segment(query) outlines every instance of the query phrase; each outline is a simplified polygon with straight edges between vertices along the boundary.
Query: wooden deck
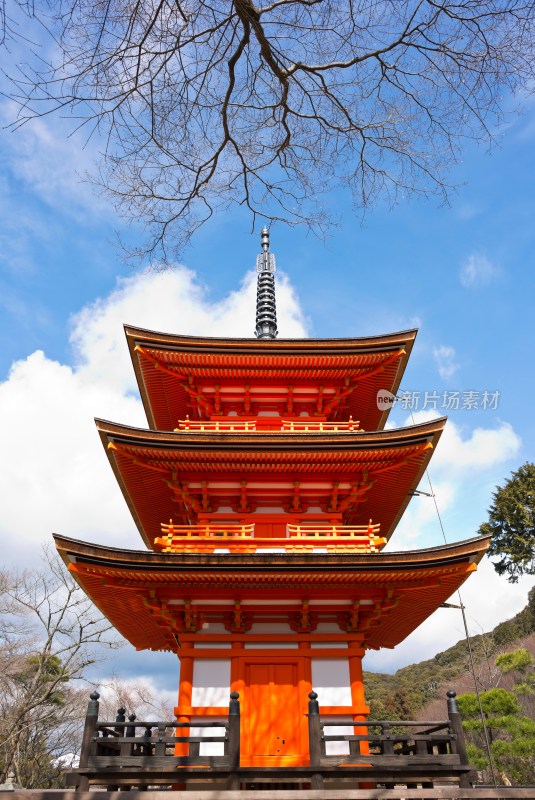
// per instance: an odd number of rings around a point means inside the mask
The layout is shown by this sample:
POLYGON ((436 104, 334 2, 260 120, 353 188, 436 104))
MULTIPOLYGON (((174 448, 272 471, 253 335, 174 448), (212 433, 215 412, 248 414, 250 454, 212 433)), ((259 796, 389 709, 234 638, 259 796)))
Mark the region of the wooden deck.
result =
POLYGON ((116 721, 108 722, 98 720, 99 695, 93 692, 88 706, 79 766, 65 774, 65 791, 10 791, 8 797, 30 800, 84 800, 112 800, 118 791, 141 792, 143 800, 163 800, 171 790, 175 796, 184 794, 184 800, 383 800, 441 799, 445 800, 517 798, 535 799, 535 788, 491 788, 473 785, 477 776, 467 759, 461 720, 454 692, 448 692, 448 718, 443 721, 421 722, 393 721, 369 721, 355 723, 354 734, 326 734, 342 723, 321 720, 316 692, 309 695, 308 716, 310 764, 297 767, 240 767, 240 706, 238 693, 231 694, 228 718, 212 722, 194 723, 195 728, 215 728, 217 735, 207 729, 207 736, 190 734, 190 723, 140 721, 133 715, 126 719, 124 709, 119 709, 116 721), (201 747, 219 745, 221 755, 202 754, 201 747), (333 755, 328 752, 333 743, 346 749, 346 754, 333 755))
MULTIPOLYGON (((430 789, 333 789, 315 790, 307 789, 216 791, 186 791, 174 790, 172 794, 173 800, 535 800, 535 786, 530 787, 500 787, 496 788, 482 787, 469 788, 455 787, 437 787, 430 789)), ((65 790, 21 790, 5 793, 6 800, 85 800, 122 800, 117 791, 98 791, 76 792, 65 790)), ((130 791, 128 800, 169 800, 170 795, 169 791, 130 791)))

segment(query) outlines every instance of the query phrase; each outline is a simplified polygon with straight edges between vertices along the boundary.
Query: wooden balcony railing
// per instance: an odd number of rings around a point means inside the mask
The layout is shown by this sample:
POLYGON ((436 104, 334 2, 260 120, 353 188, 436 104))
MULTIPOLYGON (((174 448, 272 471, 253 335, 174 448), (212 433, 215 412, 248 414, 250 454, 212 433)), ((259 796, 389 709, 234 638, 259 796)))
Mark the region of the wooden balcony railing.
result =
POLYGON ((163 552, 185 552, 210 553, 220 549, 227 550, 232 553, 252 553, 268 549, 280 549, 289 552, 311 552, 320 548, 332 552, 345 552, 376 553, 386 544, 386 539, 379 536, 380 524, 372 524, 371 519, 367 526, 355 526, 308 524, 287 524, 287 537, 263 537, 255 536, 255 524, 218 524, 176 525, 171 521, 161 525, 162 536, 155 539, 154 544, 163 552))
MULTIPOLYGON (((404 790, 397 798, 421 797, 454 798, 477 796, 454 791, 454 787, 469 787, 477 776, 468 761, 461 718, 454 691, 448 693, 448 718, 437 722, 355 720, 342 722, 321 718, 317 693, 309 693, 308 714, 309 764, 295 767, 246 767, 240 765, 240 705, 238 692, 230 695, 228 717, 219 720, 197 721, 139 721, 133 713, 126 719, 125 708, 119 708, 115 721, 99 721, 99 694, 93 691, 88 706, 78 767, 65 773, 66 786, 85 792, 91 786, 105 786, 108 791, 131 788, 146 789, 151 786, 180 788, 176 785, 192 779, 191 790, 197 790, 196 780, 226 780, 227 788, 236 790, 249 782, 263 781, 308 783, 314 791, 323 789, 325 780, 350 781, 351 796, 375 798, 394 796, 382 791, 391 787, 423 787, 426 794, 404 790), (221 755, 202 754, 201 747, 214 743, 220 744, 221 755), (375 786, 369 795, 354 788, 359 780, 375 786), (347 750, 345 754, 329 755, 327 751, 334 742, 347 750), (347 725, 355 732, 332 735, 326 731, 347 725), (219 729, 221 733, 215 736, 208 729, 219 729), (428 790, 440 786, 436 794, 428 790), (199 729, 193 736, 190 728, 199 729)), ((535 798, 535 787, 532 791, 518 790, 518 794, 503 794, 503 789, 492 791, 482 790, 480 798, 535 798)), ((296 720, 277 720, 282 736, 286 725, 291 729, 296 720)), ((256 708, 248 713, 260 715, 267 709, 256 708)), ((216 796, 214 791, 201 797, 211 800, 216 796)), ((302 797, 308 797, 309 789, 302 789, 302 797)), ((298 797, 298 791, 287 793, 289 797, 298 797)), ((328 797, 341 796, 332 791, 328 797)), ((235 792, 228 800, 237 800, 235 792)), ((218 797, 226 798, 224 790, 218 797)))
POLYGON ((256 430, 256 424, 255 420, 242 420, 238 417, 229 417, 224 420, 191 420, 187 416, 186 419, 178 421, 178 426, 174 431, 211 432, 250 432, 256 430))
POLYGON ((99 692, 94 692, 90 695, 85 722, 78 769, 67 772, 64 776, 66 785, 86 792, 91 784, 105 785, 109 791, 132 785, 146 788, 148 784, 174 784, 189 770, 205 776, 207 769, 220 770, 232 780, 232 773, 240 767, 240 712, 239 693, 233 692, 230 696, 228 717, 223 720, 196 721, 193 725, 189 722, 167 721, 140 721, 132 714, 126 719, 124 708, 118 709, 116 720, 112 722, 99 720, 99 692), (201 753, 201 745, 218 743, 222 750, 221 755, 208 755, 201 753), (219 735, 204 735, 206 728, 220 731, 219 735), (191 726, 202 731, 201 735, 191 735, 191 726))
POLYGON ((189 431, 194 432, 245 432, 264 431, 268 428, 270 432, 360 432, 364 432, 359 427, 359 423, 350 416, 349 420, 341 421, 326 421, 318 420, 312 417, 292 418, 269 418, 269 424, 267 424, 268 418, 263 418, 263 423, 258 425, 255 419, 240 419, 240 417, 228 417, 224 419, 210 420, 190 420, 188 416, 183 420, 179 420, 175 432, 189 431))
POLYGON ((368 769, 375 779, 386 779, 386 787, 407 781, 407 785, 434 786, 435 780, 439 783, 453 781, 468 788, 477 776, 468 759, 461 716, 454 691, 448 691, 448 719, 443 721, 385 721, 365 720, 353 722, 354 733, 327 734, 326 729, 332 730, 338 727, 348 728, 348 722, 321 721, 317 694, 313 690, 309 695, 308 711, 310 766, 318 770, 311 778, 312 789, 323 789, 325 770, 338 768, 359 770, 364 776, 368 769), (328 754, 327 749, 334 744, 347 748, 345 753, 328 754), (413 781, 409 780, 412 772, 413 781))
POLYGON ((171 519, 169 524, 161 523, 161 529, 164 537, 191 538, 207 538, 226 537, 237 538, 252 537, 254 534, 254 524, 221 524, 213 523, 209 524, 185 525, 175 525, 171 519))
POLYGON ((288 530, 291 537, 310 537, 319 538, 330 537, 360 539, 378 539, 380 528, 380 523, 373 524, 371 519, 367 526, 351 526, 335 525, 313 524, 288 524, 288 530))
POLYGON ((281 419, 281 431, 300 432, 345 432, 352 431, 363 432, 359 427, 359 421, 354 421, 350 415, 349 420, 343 421, 320 421, 313 418, 309 418, 281 419))

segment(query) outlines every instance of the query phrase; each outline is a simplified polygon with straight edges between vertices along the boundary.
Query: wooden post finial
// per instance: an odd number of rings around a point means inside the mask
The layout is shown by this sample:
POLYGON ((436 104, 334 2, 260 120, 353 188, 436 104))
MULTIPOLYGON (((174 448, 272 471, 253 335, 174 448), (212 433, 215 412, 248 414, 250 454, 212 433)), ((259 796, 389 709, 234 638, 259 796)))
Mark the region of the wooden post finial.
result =
MULTIPOLYGON (((469 761, 466 748, 466 744, 460 711, 455 691, 449 690, 447 693, 447 698, 448 714, 451 730, 455 738, 452 747, 459 757, 462 765, 468 765, 469 761)), ((460 777, 460 786, 469 787, 471 783, 469 773, 460 777)))
MULTIPOLYGON (((228 753, 231 770, 237 770, 240 765, 240 711, 239 692, 233 691, 230 696, 228 727, 228 753)), ((236 772, 230 775, 229 780, 229 789, 239 789, 239 778, 236 772)))
MULTIPOLYGON (((319 767, 321 763, 321 757, 322 753, 321 746, 321 725, 319 711, 318 694, 312 690, 308 695, 309 700, 308 705, 308 723, 309 741, 310 763, 310 767, 319 767)), ((317 790, 323 789, 323 776, 319 773, 311 775, 311 783, 312 789, 317 790)))

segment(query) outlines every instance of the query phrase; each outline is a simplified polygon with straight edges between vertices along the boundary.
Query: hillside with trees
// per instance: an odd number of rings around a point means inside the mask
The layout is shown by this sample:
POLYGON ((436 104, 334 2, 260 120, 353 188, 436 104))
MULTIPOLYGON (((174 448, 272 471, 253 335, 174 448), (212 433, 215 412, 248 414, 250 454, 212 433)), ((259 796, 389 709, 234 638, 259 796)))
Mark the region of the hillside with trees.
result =
POLYGON ((445 718, 447 689, 454 689, 457 693, 465 731, 470 762, 479 769, 485 782, 509 785, 532 783, 535 772, 535 587, 529 593, 527 606, 513 618, 496 626, 491 632, 470 637, 474 666, 472 671, 467 641, 463 640, 431 659, 402 668, 393 675, 365 673, 368 701, 371 707, 371 717, 377 719, 409 719, 436 720, 445 718), (483 727, 481 710, 485 719, 483 727))
MULTIPOLYGON (((413 664, 398 670, 393 674, 365 672, 364 676, 368 702, 371 708, 371 716, 376 719, 400 719, 431 718, 429 714, 438 714, 438 718, 444 717, 445 701, 445 692, 452 687, 459 693, 473 690, 474 680, 471 674, 467 643, 464 639, 428 660, 413 664)), ((470 640, 476 666, 476 675, 481 689, 493 688, 499 671, 494 664, 497 655, 523 647, 535 655, 535 587, 529 593, 527 606, 513 618, 497 625, 491 632, 472 636, 470 640)), ((510 678, 503 676, 503 685, 509 689, 510 678)))

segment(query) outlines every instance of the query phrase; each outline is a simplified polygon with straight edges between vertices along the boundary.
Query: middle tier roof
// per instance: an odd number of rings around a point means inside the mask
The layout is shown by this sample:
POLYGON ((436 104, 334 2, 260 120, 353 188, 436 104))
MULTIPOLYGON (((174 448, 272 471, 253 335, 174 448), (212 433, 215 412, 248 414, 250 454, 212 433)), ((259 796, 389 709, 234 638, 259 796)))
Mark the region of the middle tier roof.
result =
POLYGON ((372 432, 326 433, 211 433, 149 431, 97 420, 97 425, 112 467, 143 540, 151 550, 163 524, 171 519, 178 524, 195 524, 200 517, 216 513, 253 522, 255 514, 276 513, 314 521, 326 516, 339 519, 346 525, 364 525, 371 519, 381 525, 381 535, 390 538, 420 480, 445 425, 446 417, 402 429, 372 432))

